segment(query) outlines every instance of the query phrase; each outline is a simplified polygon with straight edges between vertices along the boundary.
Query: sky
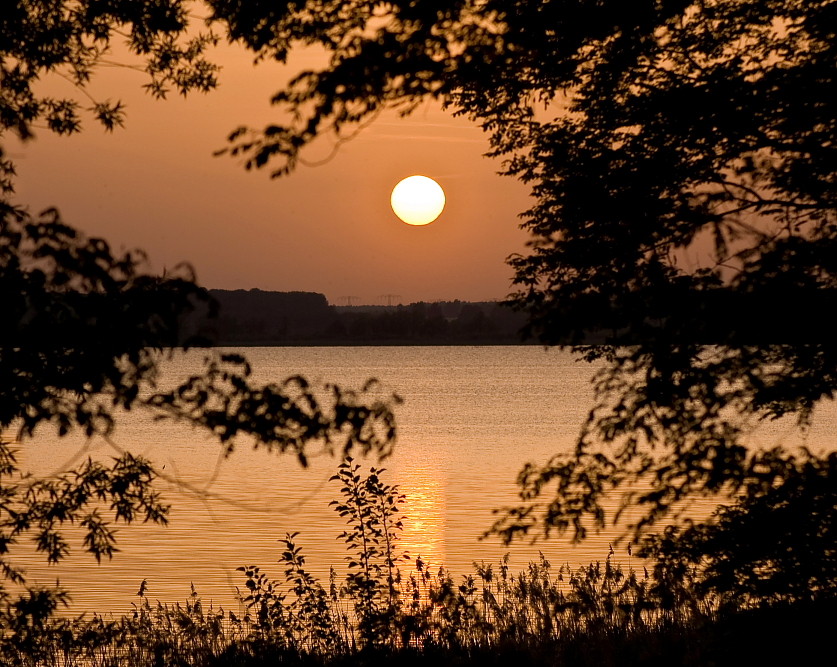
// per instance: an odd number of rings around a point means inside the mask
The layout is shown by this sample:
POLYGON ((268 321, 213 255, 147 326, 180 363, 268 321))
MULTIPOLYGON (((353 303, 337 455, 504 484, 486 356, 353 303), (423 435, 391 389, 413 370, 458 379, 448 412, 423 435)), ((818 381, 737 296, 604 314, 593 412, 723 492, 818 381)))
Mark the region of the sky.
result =
MULTIPOLYGON (((226 135, 243 123, 257 128, 280 119, 268 101, 289 72, 273 64, 254 66, 248 53, 225 46, 214 58, 223 66, 217 91, 156 101, 143 91, 144 75, 121 67, 100 70, 90 89, 96 99, 120 100, 126 104, 126 126, 109 134, 90 119, 81 134, 59 138, 44 130, 27 144, 9 142, 6 147, 18 170, 16 201, 36 212, 52 205, 59 209, 65 221, 92 236, 103 237, 116 249, 141 248, 158 271, 185 261, 194 267, 199 283, 210 288, 321 292, 334 304, 377 304, 460 299, 470 301, 501 299, 511 291, 511 270, 504 261, 511 254, 525 251, 526 233, 519 229, 519 215, 529 204, 527 187, 513 179, 496 175, 501 164, 483 156, 489 146, 480 129, 428 102, 408 118, 386 113, 333 153, 332 139, 318 140, 305 157, 320 166, 301 166, 289 176, 271 180, 267 170, 247 172, 239 159, 212 154, 226 145, 226 135), (416 173, 438 180, 448 199, 441 217, 423 228, 401 222, 390 209, 389 194, 398 181, 416 173)), ((58 80, 45 82, 58 93, 73 94, 69 83, 58 80)), ((304 55, 295 66, 306 66, 304 55)))

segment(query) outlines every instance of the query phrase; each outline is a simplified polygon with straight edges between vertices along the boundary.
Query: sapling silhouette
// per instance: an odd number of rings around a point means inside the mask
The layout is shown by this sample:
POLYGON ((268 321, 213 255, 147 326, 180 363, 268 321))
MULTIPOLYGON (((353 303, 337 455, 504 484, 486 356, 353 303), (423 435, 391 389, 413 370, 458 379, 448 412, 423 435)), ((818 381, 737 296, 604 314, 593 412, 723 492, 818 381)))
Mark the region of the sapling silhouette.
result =
POLYGON ((355 612, 358 618, 361 639, 365 644, 374 645, 392 638, 391 624, 400 609, 397 583, 399 563, 406 562, 408 555, 397 550, 398 539, 403 527, 399 506, 404 500, 397 487, 383 483, 380 476, 385 470, 372 467, 367 475, 361 476, 361 468, 349 456, 338 467, 338 472, 330 480, 341 482, 342 500, 329 503, 340 516, 345 518, 349 528, 337 537, 343 540, 349 553, 347 557, 349 572, 346 579, 347 593, 356 599, 355 612))
POLYGON ((249 592, 242 600, 248 607, 256 612, 257 623, 264 636, 279 647, 291 649, 301 648, 315 654, 331 652, 339 655, 347 650, 346 636, 341 632, 341 620, 338 606, 319 581, 305 569, 305 558, 295 540, 298 533, 289 533, 280 541, 282 545, 279 562, 285 565, 284 583, 269 579, 256 565, 236 568, 245 574, 245 585, 249 592))

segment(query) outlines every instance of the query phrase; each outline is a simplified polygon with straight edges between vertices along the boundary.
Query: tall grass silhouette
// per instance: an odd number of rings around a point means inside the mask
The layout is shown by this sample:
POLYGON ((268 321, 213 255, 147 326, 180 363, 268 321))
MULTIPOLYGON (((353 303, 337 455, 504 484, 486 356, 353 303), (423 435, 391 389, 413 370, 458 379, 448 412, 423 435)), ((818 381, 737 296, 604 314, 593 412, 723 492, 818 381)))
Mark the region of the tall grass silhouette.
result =
MULTIPOLYGON (((581 568, 555 567, 542 555, 522 571, 511 573, 507 556, 492 564, 474 563, 473 572, 459 576, 406 554, 399 548, 404 497, 396 486, 382 482, 383 470, 372 468, 365 474, 357 463, 347 458, 332 479, 339 485, 340 498, 330 503, 347 524, 339 538, 346 546, 346 562, 341 575, 333 567, 327 582, 310 574, 297 532, 279 539, 283 578, 273 579, 257 565, 240 566, 245 592, 241 597, 244 614, 204 605, 193 584, 189 600, 172 605, 150 603, 144 581, 131 615, 65 619, 55 616, 54 596, 39 598, 36 592, 2 610, 1 664, 17 667, 97 667, 228 666, 356 664, 469 664, 626 664, 703 664, 707 659, 723 665, 729 655, 729 620, 716 597, 696 585, 697 570, 693 567, 622 567, 611 548, 604 560, 581 568)), ((798 621, 833 617, 833 606, 792 610, 798 621)), ((739 621, 739 639, 752 629, 770 627, 770 618, 761 615, 758 622, 739 621)), ((790 613, 777 616, 786 632, 790 613)))

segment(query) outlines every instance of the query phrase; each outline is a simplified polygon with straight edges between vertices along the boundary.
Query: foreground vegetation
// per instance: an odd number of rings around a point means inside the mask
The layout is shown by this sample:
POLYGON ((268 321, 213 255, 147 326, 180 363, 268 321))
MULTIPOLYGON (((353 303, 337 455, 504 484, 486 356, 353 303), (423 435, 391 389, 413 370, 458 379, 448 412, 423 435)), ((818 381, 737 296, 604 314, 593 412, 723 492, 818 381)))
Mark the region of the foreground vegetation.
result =
POLYGON ((27 597, 7 603, 3 612, 2 664, 26 666, 201 666, 434 664, 607 665, 700 665, 800 659, 826 648, 828 629, 837 607, 830 591, 811 591, 807 599, 731 599, 708 589, 699 566, 674 565, 660 557, 636 568, 615 563, 613 550, 602 561, 573 571, 567 566, 555 567, 542 556, 523 572, 511 573, 507 558, 494 565, 476 564, 472 573, 458 577, 398 551, 398 540, 402 526, 399 505, 403 499, 396 487, 385 484, 374 467, 367 475, 348 459, 332 479, 341 485, 341 499, 331 503, 348 525, 340 537, 347 551, 346 574, 321 582, 309 573, 295 533, 280 539, 284 578, 274 581, 256 565, 239 567, 245 583, 244 614, 204 605, 196 590, 184 604, 151 604, 142 585, 133 613, 122 617, 60 618, 54 612, 66 597, 56 591, 30 591, 27 597))

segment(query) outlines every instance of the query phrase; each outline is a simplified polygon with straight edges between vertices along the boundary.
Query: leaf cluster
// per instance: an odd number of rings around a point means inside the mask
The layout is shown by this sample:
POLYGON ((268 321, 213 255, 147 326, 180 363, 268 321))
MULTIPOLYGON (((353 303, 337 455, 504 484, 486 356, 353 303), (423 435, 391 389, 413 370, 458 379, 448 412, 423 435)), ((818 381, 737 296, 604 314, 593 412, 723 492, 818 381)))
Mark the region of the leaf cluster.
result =
POLYGON ((386 484, 380 479, 384 469, 370 468, 369 473, 362 476, 360 466, 348 456, 338 467, 338 472, 330 480, 340 482, 343 500, 329 503, 346 522, 349 528, 337 537, 346 544, 349 573, 346 578, 346 593, 356 601, 354 612, 358 618, 361 638, 364 644, 372 646, 381 644, 389 634, 388 618, 395 607, 399 594, 396 584, 399 577, 398 565, 409 557, 406 553, 398 551, 397 544, 404 523, 399 507, 405 499, 396 486, 386 484))
MULTIPOLYGON (((328 592, 305 568, 305 557, 296 542, 297 533, 289 533, 280 542, 284 545, 279 560, 284 566, 284 584, 271 579, 257 566, 238 567, 246 576, 245 585, 249 593, 241 599, 255 614, 255 624, 269 641, 282 650, 296 650, 303 645, 309 653, 340 654, 348 649, 345 627, 348 621, 338 602, 337 590, 333 581, 328 592)), ((254 620, 247 614, 245 622, 254 620)))
POLYGON ((533 537, 570 532, 575 539, 583 539, 589 530, 603 528, 608 521, 631 517, 627 527, 634 539, 665 517, 676 517, 690 511, 689 502, 699 497, 726 500, 766 493, 783 479, 805 477, 820 455, 811 451, 795 452, 779 446, 758 449, 747 443, 748 436, 765 416, 775 419, 795 414, 804 429, 816 403, 831 396, 835 379, 830 369, 833 351, 827 346, 762 346, 702 348, 698 346, 673 345, 663 349, 642 346, 608 349, 608 363, 600 368, 594 382, 598 403, 588 416, 574 451, 557 454, 544 464, 527 464, 518 476, 522 503, 507 510, 491 529, 508 541, 526 535, 533 537))
POLYGON ((60 436, 77 427, 89 435, 109 432, 112 426, 111 412, 117 408, 130 409, 141 402, 140 389, 153 386, 157 376, 157 360, 163 349, 190 343, 180 324, 183 316, 199 304, 210 302, 206 292, 194 284, 191 270, 184 265, 165 278, 146 272, 144 255, 137 253, 114 254, 105 240, 88 238, 63 222, 55 209, 34 217, 22 209, 3 203, 0 207, 0 298, 5 317, 0 332, 0 376, 4 388, 0 400, 0 430, 15 423, 22 435, 31 435, 39 424, 53 423, 60 436))
POLYGON ((834 597, 837 580, 837 483, 837 456, 832 454, 822 459, 808 459, 776 485, 761 493, 750 491, 737 504, 720 507, 710 521, 667 528, 663 533, 645 538, 640 554, 654 559, 657 579, 676 579, 690 570, 695 578, 694 589, 704 596, 716 596, 720 604, 735 607, 782 603, 803 604, 834 597))
POLYGON ((68 604, 70 597, 68 592, 57 585, 51 589, 27 587, 26 571, 14 564, 13 553, 16 545, 27 542, 51 564, 58 563, 72 552, 71 540, 75 535, 82 550, 91 554, 99 561, 112 558, 117 550, 114 524, 140 521, 166 525, 169 509, 153 486, 156 474, 149 461, 127 453, 107 463, 97 462, 89 459, 78 467, 43 478, 35 478, 20 471, 12 443, 0 438, 0 571, 4 583, 0 583, 0 624, 13 642, 32 643, 33 656, 37 654, 38 632, 60 606, 68 604))
POLYGON ((30 536, 36 550, 44 554, 49 564, 57 563, 70 553, 71 547, 64 531, 70 526, 81 527, 83 549, 100 561, 105 557, 111 559, 117 550, 112 522, 130 523, 136 520, 166 525, 168 509, 152 486, 156 474, 148 460, 127 454, 115 459, 108 465, 89 460, 75 469, 60 473, 50 478, 35 479, 27 475, 21 475, 10 443, 3 441, 0 446, 3 465, 0 471, 0 569, 5 579, 18 584, 25 583, 25 572, 13 565, 9 558, 11 547, 20 541, 23 536, 30 536), (113 516, 110 521, 103 516, 103 511, 113 516))
POLYGON ((142 64, 125 65, 144 71, 148 78, 147 89, 155 96, 163 98, 172 87, 182 94, 192 91, 206 91, 215 87, 218 67, 205 58, 206 50, 218 40, 210 33, 197 33, 189 30, 189 3, 182 0, 9 0, 0 13, 0 135, 12 130, 23 139, 29 139, 38 123, 58 134, 78 133, 82 125, 81 113, 86 110, 109 131, 123 123, 124 109, 120 102, 98 101, 89 94, 88 86, 98 68, 120 64, 113 60, 113 42, 124 43, 129 54, 142 64), (76 87, 77 97, 59 97, 42 93, 37 83, 53 74, 62 77, 76 87))
POLYGON ((370 649, 393 645, 396 619, 400 616, 400 564, 406 561, 407 555, 398 551, 397 545, 403 525, 398 505, 405 500, 396 487, 381 481, 382 469, 371 468, 367 474, 348 456, 339 464, 337 473, 329 480, 339 482, 342 499, 329 503, 349 527, 337 537, 346 545, 348 573, 339 585, 333 568, 328 590, 305 569, 305 557, 296 542, 297 533, 288 534, 281 541, 283 548, 279 561, 285 566, 284 583, 272 580, 257 565, 237 568, 246 576, 245 584, 249 592, 243 600, 256 615, 258 626, 282 647, 319 654, 340 655, 359 646, 370 649), (349 601, 350 607, 344 608, 344 601, 349 601))

